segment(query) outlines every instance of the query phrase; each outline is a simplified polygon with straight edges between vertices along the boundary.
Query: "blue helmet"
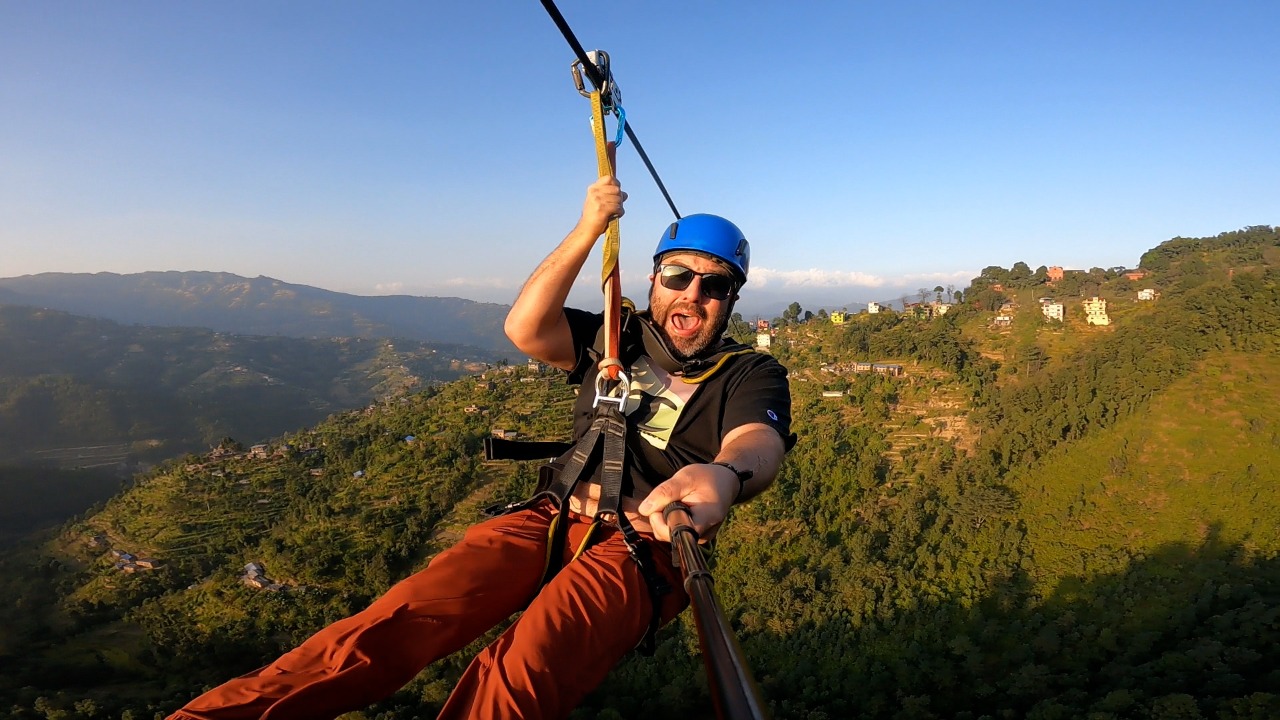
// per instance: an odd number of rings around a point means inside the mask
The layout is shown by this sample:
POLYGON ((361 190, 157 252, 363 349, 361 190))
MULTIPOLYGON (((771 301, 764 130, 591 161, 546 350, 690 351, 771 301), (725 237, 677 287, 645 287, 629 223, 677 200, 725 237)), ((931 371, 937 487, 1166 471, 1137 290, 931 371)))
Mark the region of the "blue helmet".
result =
POLYGON ((674 252, 689 252, 703 254, 722 261, 732 269, 740 286, 746 284, 750 257, 750 246, 741 230, 731 222, 719 216, 707 214, 695 214, 686 216, 671 225, 660 239, 654 254, 655 264, 662 255, 674 252))

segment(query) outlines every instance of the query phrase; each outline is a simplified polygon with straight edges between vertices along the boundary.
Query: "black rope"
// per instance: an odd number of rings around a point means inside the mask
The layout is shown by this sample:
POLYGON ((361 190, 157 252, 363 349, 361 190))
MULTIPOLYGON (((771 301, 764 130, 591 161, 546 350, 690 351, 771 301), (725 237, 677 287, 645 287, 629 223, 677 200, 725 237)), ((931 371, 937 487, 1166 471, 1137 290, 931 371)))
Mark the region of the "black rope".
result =
MULTIPOLYGON (((540 0, 543 6, 574 52, 588 78, 597 89, 602 88, 605 78, 601 77, 594 63, 590 60, 565 19, 552 0, 540 0)), ((682 218, 666 188, 634 132, 631 123, 627 121, 623 128, 626 135, 631 141, 640 157, 654 180, 677 220, 682 218)))

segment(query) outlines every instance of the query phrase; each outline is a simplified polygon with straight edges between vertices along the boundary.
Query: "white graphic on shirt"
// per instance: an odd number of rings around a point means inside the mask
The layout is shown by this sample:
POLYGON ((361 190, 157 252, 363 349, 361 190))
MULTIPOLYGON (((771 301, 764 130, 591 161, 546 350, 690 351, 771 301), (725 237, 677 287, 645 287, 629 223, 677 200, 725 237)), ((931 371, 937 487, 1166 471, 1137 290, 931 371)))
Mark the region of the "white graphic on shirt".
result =
POLYGON ((630 386, 630 397, 641 405, 636 414, 636 426, 641 437, 651 445, 660 450, 665 449, 684 408, 699 386, 681 382, 660 368, 651 366, 646 357, 640 357, 633 365, 630 386))

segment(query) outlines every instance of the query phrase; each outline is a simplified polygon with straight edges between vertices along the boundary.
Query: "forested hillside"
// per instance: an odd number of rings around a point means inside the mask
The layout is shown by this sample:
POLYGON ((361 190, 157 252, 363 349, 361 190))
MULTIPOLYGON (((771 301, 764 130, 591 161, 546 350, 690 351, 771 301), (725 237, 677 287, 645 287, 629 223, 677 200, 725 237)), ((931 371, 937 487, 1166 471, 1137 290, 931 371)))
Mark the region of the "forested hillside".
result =
POLYGON ((496 354, 474 348, 407 341, 347 339, 321 340, 232 335, 197 329, 139 327, 29 307, 0 305, 0 542, 52 520, 54 524, 117 492, 125 471, 190 451, 207 449, 228 435, 249 444, 316 423, 338 410, 366 405, 374 399, 459 377, 497 359, 496 354))
MULTIPOLYGON (((1273 399, 1280 374, 1280 234, 1267 226, 1203 239, 1175 239, 1145 254, 1136 282, 1118 269, 1082 271, 1050 285, 1046 272, 991 266, 946 314, 923 311, 798 321, 794 314, 778 327, 770 349, 791 368, 798 444, 771 491, 736 510, 721 534, 714 571, 720 594, 776 718, 1036 718, 1263 720, 1280 715, 1280 409, 1273 399), (1110 325, 1090 325, 1081 307, 1081 292, 1106 300, 1110 325), (1045 319, 1042 298, 1065 305, 1064 321, 1045 319)), ((14 718, 148 717, 171 710, 202 687, 251 669, 323 625, 355 610, 445 546, 490 503, 528 492, 533 464, 485 464, 477 456, 482 437, 499 428, 537 439, 561 439, 568 431, 572 392, 555 373, 520 367, 454 382, 277 439, 263 458, 232 452, 179 458, 137 480, 100 511, 5 559, 0 571, 0 703, 14 718), (159 568, 117 569, 112 549, 155 560, 159 568), (245 580, 248 563, 261 563, 264 581, 245 580)), ((662 633, 656 658, 628 658, 579 711, 579 718, 712 717, 691 620, 687 616, 662 633)), ((395 697, 351 718, 432 718, 475 647, 428 670, 395 697)))

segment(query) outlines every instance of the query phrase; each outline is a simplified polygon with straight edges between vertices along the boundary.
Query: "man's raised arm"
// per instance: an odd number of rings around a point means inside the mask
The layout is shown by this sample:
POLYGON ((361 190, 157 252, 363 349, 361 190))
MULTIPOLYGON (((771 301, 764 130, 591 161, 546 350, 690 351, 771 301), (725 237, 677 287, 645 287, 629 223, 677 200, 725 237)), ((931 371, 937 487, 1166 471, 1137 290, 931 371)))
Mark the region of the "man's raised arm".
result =
POLYGON ((504 329, 507 336, 519 350, 538 360, 565 370, 573 369, 576 361, 571 333, 564 311, 565 302, 573 284, 596 241, 605 231, 611 218, 623 216, 626 196, 616 178, 605 176, 588 187, 582 215, 575 227, 529 277, 515 301, 506 319, 504 329))

